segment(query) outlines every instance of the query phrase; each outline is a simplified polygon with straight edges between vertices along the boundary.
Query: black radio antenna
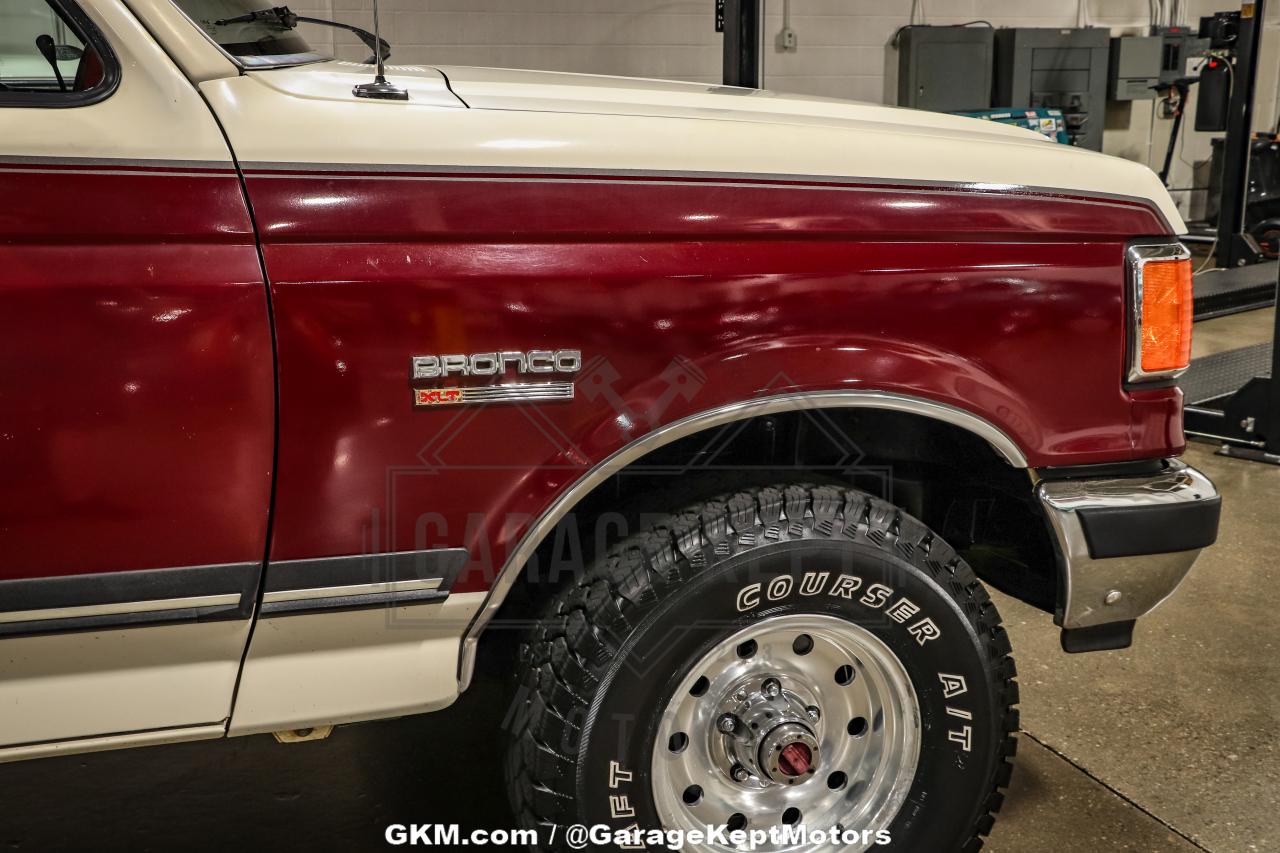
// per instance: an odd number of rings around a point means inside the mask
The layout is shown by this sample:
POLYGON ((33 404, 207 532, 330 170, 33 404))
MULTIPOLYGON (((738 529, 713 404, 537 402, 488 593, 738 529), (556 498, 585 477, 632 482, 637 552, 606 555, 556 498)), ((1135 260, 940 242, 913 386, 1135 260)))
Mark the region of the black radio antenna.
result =
MULTIPOLYGON (((399 100, 408 100, 408 91, 398 87, 386 80, 384 72, 384 57, 382 49, 376 49, 375 54, 375 78, 373 82, 356 85, 353 89, 353 94, 357 97, 372 99, 399 100)), ((375 42, 381 47, 379 4, 379 0, 372 0, 375 42)))

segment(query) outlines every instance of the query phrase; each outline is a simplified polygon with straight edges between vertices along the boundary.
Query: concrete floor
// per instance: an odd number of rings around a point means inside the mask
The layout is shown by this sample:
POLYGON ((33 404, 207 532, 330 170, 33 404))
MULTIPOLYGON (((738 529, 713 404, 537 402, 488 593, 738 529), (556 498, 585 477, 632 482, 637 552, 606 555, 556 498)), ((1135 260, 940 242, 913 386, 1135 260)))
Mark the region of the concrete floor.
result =
POLYGON ((1270 340, 1273 334, 1275 319, 1275 308, 1269 308, 1202 321, 1194 326, 1192 358, 1197 358, 1218 352, 1270 340))
MULTIPOLYGON (((1196 444, 1186 458, 1214 479, 1225 498, 1219 544, 1205 553, 1178 594, 1141 623, 1131 650, 1076 656, 1063 655, 1049 617, 1008 598, 996 596, 1019 660, 1023 730, 1012 787, 987 849, 1003 853, 1034 851, 1214 851, 1280 851, 1280 575, 1280 468, 1215 456, 1211 446, 1196 444)), ((459 822, 471 827, 508 825, 494 738, 503 710, 499 689, 483 681, 455 707, 438 715, 342 728, 330 740, 282 747, 266 736, 0 765, 0 851, 131 851, 282 849, 364 851, 383 850, 382 831, 389 822, 459 822)), ((1269 311, 1203 323, 1196 351, 1245 345, 1269 336, 1269 311)))

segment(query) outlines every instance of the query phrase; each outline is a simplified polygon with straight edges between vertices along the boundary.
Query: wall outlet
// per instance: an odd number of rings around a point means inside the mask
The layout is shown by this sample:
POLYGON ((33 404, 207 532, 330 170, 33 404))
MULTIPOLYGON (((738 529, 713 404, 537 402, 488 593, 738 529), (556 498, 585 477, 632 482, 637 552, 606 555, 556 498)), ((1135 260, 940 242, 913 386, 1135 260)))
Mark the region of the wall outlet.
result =
POLYGON ((795 30, 789 27, 784 27, 779 33, 777 39, 777 48, 783 51, 797 51, 798 42, 795 30))

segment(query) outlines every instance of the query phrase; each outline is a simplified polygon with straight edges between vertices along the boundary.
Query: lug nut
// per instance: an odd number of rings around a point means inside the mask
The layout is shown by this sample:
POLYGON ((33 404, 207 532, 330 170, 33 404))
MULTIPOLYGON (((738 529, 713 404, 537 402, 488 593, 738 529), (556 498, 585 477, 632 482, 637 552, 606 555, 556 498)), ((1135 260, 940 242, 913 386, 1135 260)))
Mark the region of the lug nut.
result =
POLYGON ((750 777, 750 775, 746 768, 740 765, 734 765, 730 772, 733 779, 739 783, 745 783, 750 777))
POLYGON ((733 734, 738 730, 739 724, 738 718, 734 714, 726 713, 721 716, 718 720, 717 725, 718 730, 726 734, 733 734))
POLYGON ((809 720, 815 723, 819 721, 821 717, 821 712, 819 708, 811 705, 806 708, 806 714, 809 720))
POLYGON ((769 678, 764 681, 762 685, 762 692, 765 697, 772 699, 779 697, 783 691, 780 682, 774 678, 769 678))

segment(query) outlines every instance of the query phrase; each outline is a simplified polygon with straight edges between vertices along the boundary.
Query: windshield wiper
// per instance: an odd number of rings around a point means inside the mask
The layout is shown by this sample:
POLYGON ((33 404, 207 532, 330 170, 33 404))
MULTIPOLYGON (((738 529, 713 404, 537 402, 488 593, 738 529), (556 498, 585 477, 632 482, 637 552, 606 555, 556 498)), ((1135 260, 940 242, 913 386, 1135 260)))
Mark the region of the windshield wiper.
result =
POLYGON ((236 23, 262 22, 279 26, 285 29, 295 29, 299 23, 311 23, 346 30, 355 34, 375 54, 366 62, 372 64, 377 61, 379 50, 377 45, 381 44, 381 57, 384 61, 391 56, 391 46, 386 39, 377 38, 371 33, 358 27, 339 22, 298 15, 285 6, 278 6, 251 12, 213 22, 216 27, 236 23))

